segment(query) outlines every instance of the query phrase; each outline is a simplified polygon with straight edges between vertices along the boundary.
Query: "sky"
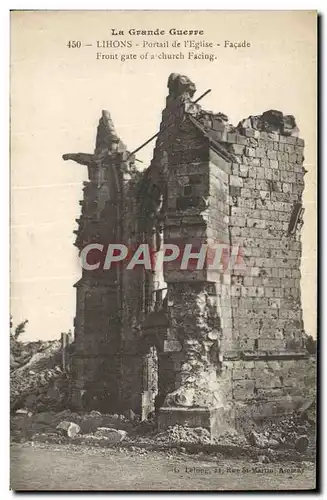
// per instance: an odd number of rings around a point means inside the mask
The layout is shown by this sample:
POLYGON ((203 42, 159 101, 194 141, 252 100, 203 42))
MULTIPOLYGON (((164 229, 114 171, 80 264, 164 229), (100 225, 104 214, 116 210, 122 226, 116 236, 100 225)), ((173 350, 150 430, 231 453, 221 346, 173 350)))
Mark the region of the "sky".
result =
MULTIPOLYGON (((273 12, 229 11, 120 12, 96 11, 16 11, 11 13, 11 309, 14 325, 27 318, 29 322, 22 340, 59 338, 61 331, 73 330, 73 319, 75 315, 75 290, 72 285, 80 278, 81 273, 73 230, 77 229, 76 219, 80 216, 83 183, 87 178, 86 167, 62 160, 62 154, 70 152, 94 152, 96 129, 103 108, 109 110, 118 134, 129 149, 133 150, 158 131, 167 93, 167 81, 170 73, 176 72, 188 75, 198 88, 195 98, 208 89, 213 89, 201 102, 202 108, 226 114, 234 125, 244 118, 273 108, 295 116, 302 137, 305 141, 305 167, 308 171, 305 178, 302 274, 302 299, 305 327, 308 334, 316 335, 316 20, 314 11, 273 12), (113 40, 110 28, 125 29, 125 34, 114 38, 140 44, 142 40, 173 40, 185 37, 133 37, 126 34, 128 28, 157 29, 204 29, 204 37, 190 37, 222 44, 215 49, 217 60, 187 60, 187 51, 183 48, 184 60, 140 60, 141 48, 125 49, 98 49, 96 41, 113 40), (136 53, 137 60, 120 61, 95 59, 98 51, 112 53, 136 53), (250 42, 250 48, 223 48, 225 40, 250 42), (82 48, 68 48, 68 41, 81 40, 82 48)), ((154 146, 154 141, 137 154, 144 168, 149 165, 154 146)), ((159 48, 153 51, 159 54, 164 51, 159 48)))

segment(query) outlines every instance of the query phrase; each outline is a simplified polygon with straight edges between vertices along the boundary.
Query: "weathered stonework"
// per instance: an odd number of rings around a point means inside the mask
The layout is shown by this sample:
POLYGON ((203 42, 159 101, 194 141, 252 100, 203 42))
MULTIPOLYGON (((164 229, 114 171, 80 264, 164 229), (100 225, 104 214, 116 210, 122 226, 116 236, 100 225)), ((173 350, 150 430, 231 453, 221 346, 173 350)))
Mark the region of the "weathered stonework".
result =
POLYGON ((109 113, 104 112, 99 124, 94 156, 80 153, 63 156, 88 166, 90 180, 85 186, 76 245, 81 250, 88 242, 125 243, 131 250, 147 242, 159 256, 163 243, 177 244, 182 250, 188 242, 198 248, 203 244, 220 243, 239 250, 235 266, 222 272, 205 265, 203 269, 189 268, 185 271, 171 261, 160 272, 141 269, 126 270, 126 264, 118 265, 109 270, 84 271, 77 286, 73 401, 75 405, 116 412, 131 408, 145 418, 150 411, 159 410, 159 424, 161 428, 172 422, 201 422, 215 434, 238 415, 250 415, 257 418, 286 411, 299 404, 308 393, 310 373, 314 374, 313 364, 303 346, 303 324, 300 291, 302 196, 304 185, 303 151, 304 141, 300 139, 294 118, 273 110, 244 120, 235 128, 224 114, 207 112, 192 101, 196 86, 186 77, 174 73, 168 80, 169 93, 150 167, 140 174, 135 167, 134 158, 116 135, 109 113))

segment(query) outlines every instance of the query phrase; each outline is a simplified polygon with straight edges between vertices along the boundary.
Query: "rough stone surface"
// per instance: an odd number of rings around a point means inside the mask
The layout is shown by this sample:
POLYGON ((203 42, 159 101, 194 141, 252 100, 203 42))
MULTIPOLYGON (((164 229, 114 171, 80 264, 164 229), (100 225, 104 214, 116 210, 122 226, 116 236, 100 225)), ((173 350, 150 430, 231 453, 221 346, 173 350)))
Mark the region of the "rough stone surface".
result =
POLYGON ((126 431, 122 430, 104 427, 99 427, 94 434, 97 437, 104 437, 108 439, 113 442, 117 442, 121 441, 126 437, 127 433, 126 431))
POLYGON ((305 435, 304 435, 297 438, 295 444, 295 449, 300 452, 304 452, 308 448, 309 442, 308 437, 305 435))
POLYGON ((76 424, 73 422, 66 421, 62 421, 57 425, 56 429, 61 430, 65 432, 69 438, 74 438, 80 431, 80 427, 76 424))

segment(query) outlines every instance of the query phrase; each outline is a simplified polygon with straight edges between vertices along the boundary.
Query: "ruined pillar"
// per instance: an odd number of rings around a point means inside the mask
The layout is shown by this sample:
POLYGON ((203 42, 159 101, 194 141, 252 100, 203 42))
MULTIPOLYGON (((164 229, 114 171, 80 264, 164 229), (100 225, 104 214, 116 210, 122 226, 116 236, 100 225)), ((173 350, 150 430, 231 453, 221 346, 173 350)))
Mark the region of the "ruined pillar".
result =
POLYGON ((82 276, 75 286, 77 290, 75 329, 75 352, 73 360, 73 404, 79 408, 100 410, 108 413, 118 411, 120 403, 121 366, 120 354, 122 331, 122 273, 119 265, 104 270, 103 265, 108 245, 122 241, 122 204, 124 177, 126 170, 125 160, 129 156, 124 145, 117 136, 108 111, 103 111, 98 128, 94 154, 77 153, 63 155, 64 160, 72 160, 88 167, 89 181, 84 184, 84 197, 81 202, 82 214, 78 221, 75 244, 81 252, 88 244, 99 244, 103 246, 103 251, 96 250, 88 252, 86 260, 87 266, 82 267, 82 276))
POLYGON ((177 245, 181 252, 181 257, 165 266, 164 276, 168 286, 168 300, 169 336, 179 344, 179 369, 173 372, 175 390, 167 395, 159 414, 159 428, 178 423, 206 427, 214 434, 229 421, 231 409, 228 404, 226 393, 228 388, 222 362, 222 352, 231 335, 231 306, 228 281, 220 273, 209 269, 207 259, 197 269, 197 262, 191 259, 182 270, 182 256, 189 247, 192 252, 201 252, 209 242, 229 246, 228 215, 228 175, 232 157, 221 147, 219 158, 212 161, 209 138, 187 117, 200 109, 190 101, 195 91, 195 86, 187 77, 172 75, 168 81, 169 93, 157 145, 166 151, 165 174, 168 194, 166 216, 164 224, 164 243, 177 245))

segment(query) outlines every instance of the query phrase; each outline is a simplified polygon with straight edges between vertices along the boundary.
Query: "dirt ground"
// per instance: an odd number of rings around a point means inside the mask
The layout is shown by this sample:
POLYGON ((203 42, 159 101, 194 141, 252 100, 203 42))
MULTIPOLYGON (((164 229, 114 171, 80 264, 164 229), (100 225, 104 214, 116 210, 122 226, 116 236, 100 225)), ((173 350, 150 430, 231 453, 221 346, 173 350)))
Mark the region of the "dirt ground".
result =
POLYGON ((171 455, 161 452, 148 452, 142 453, 118 449, 88 448, 81 446, 45 444, 41 443, 14 443, 11 447, 11 489, 18 491, 34 490, 39 491, 80 490, 89 491, 100 490, 104 491, 131 490, 151 491, 190 490, 214 491, 225 490, 291 490, 298 489, 309 490, 315 488, 315 468, 312 462, 262 464, 258 462, 232 459, 227 460, 219 457, 193 456, 185 454, 171 455))

